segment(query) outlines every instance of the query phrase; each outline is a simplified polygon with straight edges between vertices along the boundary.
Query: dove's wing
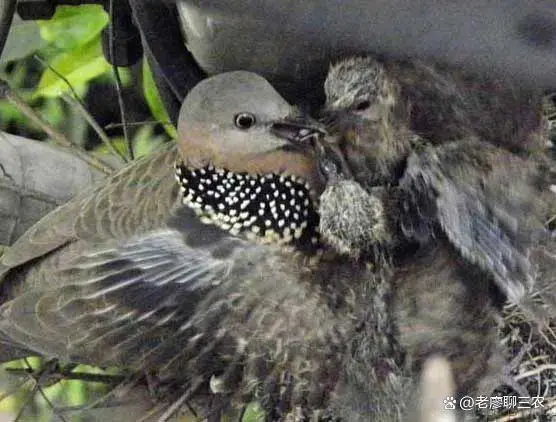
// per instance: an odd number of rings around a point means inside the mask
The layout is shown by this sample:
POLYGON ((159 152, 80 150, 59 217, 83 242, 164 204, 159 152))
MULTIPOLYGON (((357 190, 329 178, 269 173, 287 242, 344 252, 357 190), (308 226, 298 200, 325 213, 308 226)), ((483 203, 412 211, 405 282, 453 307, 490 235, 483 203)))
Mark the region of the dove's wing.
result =
MULTIPOLYGON (((483 142, 472 139, 449 143, 436 147, 429 147, 409 158, 406 172, 400 183, 405 199, 402 221, 402 227, 408 236, 422 238, 432 234, 437 223, 463 256, 492 274, 500 287, 512 301, 521 302, 529 295, 543 288, 548 281, 545 274, 540 278, 540 265, 546 271, 549 267, 550 254, 556 251, 555 242, 551 237, 550 220, 556 213, 556 196, 551 187, 556 174, 548 161, 537 157, 523 158, 483 142)), ((556 269, 556 259, 552 259, 552 264, 556 269)))
POLYGON ((157 227, 163 224, 177 198, 177 185, 174 179, 174 164, 177 157, 176 144, 169 144, 151 155, 131 163, 120 171, 103 182, 100 186, 77 197, 46 216, 28 230, 0 259, 0 277, 10 269, 47 254, 67 244, 81 239, 104 240, 122 236, 129 236, 157 227))
MULTIPOLYGON (((254 388, 257 383, 249 384, 248 379, 262 382, 272 376, 287 373, 302 380, 298 394, 316 393, 314 406, 322 406, 321 400, 334 388, 343 353, 357 321, 344 297, 349 297, 350 283, 367 281, 369 275, 363 267, 343 265, 339 261, 321 265, 316 271, 301 255, 275 247, 245 241, 215 227, 202 224, 191 209, 184 208, 171 218, 167 228, 157 230, 119 242, 114 240, 97 243, 82 250, 79 259, 68 249, 61 249, 36 266, 35 272, 57 279, 56 283, 27 282, 27 289, 1 308, 0 333, 43 355, 104 366, 113 365, 154 371, 160 378, 207 385, 213 375, 224 379, 225 389, 254 388), (58 257, 52 266, 49 260, 68 252, 72 258, 58 257)), ((27 280, 35 275, 29 272, 27 280)))

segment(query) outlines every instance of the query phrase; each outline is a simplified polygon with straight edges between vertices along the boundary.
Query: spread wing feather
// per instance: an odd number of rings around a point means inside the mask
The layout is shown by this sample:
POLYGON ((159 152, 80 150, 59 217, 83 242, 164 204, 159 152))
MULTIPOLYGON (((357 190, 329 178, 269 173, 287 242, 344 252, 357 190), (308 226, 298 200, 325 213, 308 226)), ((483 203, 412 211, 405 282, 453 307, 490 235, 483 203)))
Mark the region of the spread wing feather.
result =
POLYGON ((539 316, 542 310, 526 304, 531 297, 542 292, 551 313, 556 313, 556 296, 551 282, 555 276, 546 273, 551 266, 556 269, 556 260, 548 263, 556 250, 556 243, 548 222, 556 213, 556 195, 550 190, 556 179, 556 172, 548 160, 535 156, 524 158, 475 139, 470 139, 427 148, 419 153, 415 153, 409 158, 406 172, 400 183, 405 199, 403 208, 402 227, 408 236, 422 240, 434 234, 434 230, 440 228, 462 255, 491 274, 510 300, 521 304, 539 316), (540 276, 539 267, 544 268, 544 276, 540 276))

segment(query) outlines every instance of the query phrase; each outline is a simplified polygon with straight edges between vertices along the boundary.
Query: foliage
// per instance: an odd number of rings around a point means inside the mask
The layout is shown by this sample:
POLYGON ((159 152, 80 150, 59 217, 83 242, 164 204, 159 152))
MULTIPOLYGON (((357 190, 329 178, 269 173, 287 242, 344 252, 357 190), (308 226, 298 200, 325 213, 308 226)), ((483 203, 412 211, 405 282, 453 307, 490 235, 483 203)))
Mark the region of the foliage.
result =
MULTIPOLYGON (((73 95, 70 87, 82 99, 86 99, 92 87, 115 84, 112 67, 105 59, 102 50, 101 37, 109 22, 109 17, 101 6, 93 5, 60 6, 51 20, 36 22, 23 22, 16 19, 0 64, 0 75, 36 113, 77 144, 88 145, 91 137, 98 141, 92 131, 87 131, 84 117, 62 99, 63 95, 73 95)), ((143 89, 144 102, 150 106, 153 116, 147 116, 147 120, 157 119, 165 123, 166 133, 154 125, 134 125, 131 136, 135 157, 146 155, 170 137, 176 137, 176 129, 171 125, 167 124, 170 120, 160 97, 146 60, 142 66, 143 76, 137 76, 127 69, 118 69, 125 89, 143 89)), ((25 405, 26 411, 23 420, 44 421, 53 420, 52 410, 44 397, 33 389, 35 383, 28 375, 20 374, 16 381, 3 370, 7 367, 24 369, 30 363, 34 370, 41 368, 45 363, 39 358, 12 362, 0 369, 0 412, 15 414, 25 405), (9 379, 17 383, 18 388, 5 397, 10 390, 6 384, 9 379)), ((83 406, 107 392, 107 387, 101 383, 67 380, 43 388, 45 397, 59 406, 83 406)), ((0 129, 39 139, 46 138, 40 129, 34 125, 13 105, 6 100, 0 100, 0 129)), ((111 139, 116 148, 127 153, 127 143, 119 133, 114 133, 111 139)), ((97 373, 99 369, 79 366, 76 370, 89 373, 97 373)), ((102 145, 95 148, 95 154, 109 154, 107 148, 102 145)), ((75 416, 70 420, 81 422, 89 420, 85 417, 75 416)), ((115 115, 114 122, 119 122, 119 115, 115 115)))
POLYGON ((102 54, 101 39, 101 32, 108 23, 109 19, 101 6, 91 5, 84 5, 78 8, 70 7, 59 7, 52 20, 39 22, 40 32, 42 38, 48 41, 53 53, 48 61, 52 69, 47 68, 43 73, 35 92, 35 96, 59 96, 70 89, 68 84, 57 75, 53 70, 64 76, 73 87, 81 90, 93 79, 109 71, 111 67, 102 54))
MULTIPOLYGON (((102 7, 97 5, 83 5, 79 6, 59 6, 52 19, 35 23, 16 20, 6 47, 16 51, 6 51, 2 57, 19 59, 15 61, 0 61, 0 77, 7 80, 11 87, 30 104, 37 113, 76 143, 82 145, 99 144, 91 130, 87 132, 84 119, 62 100, 63 95, 72 95, 70 87, 81 99, 85 98, 93 85, 114 85, 113 67, 105 60, 102 50, 101 37, 109 22, 109 17, 102 7), (15 36, 32 40, 36 49, 12 41, 15 36), (35 32, 41 34, 38 42, 35 32)), ((144 100, 151 110, 152 116, 145 116, 147 120, 157 120, 165 123, 162 127, 171 138, 176 136, 175 128, 171 125, 148 65, 145 60, 143 66, 143 77, 139 79, 128 69, 119 68, 119 72, 124 87, 131 89, 142 87, 144 100)), ((0 99, 0 130, 7 130, 25 136, 43 139, 44 135, 39 128, 31 124, 25 116, 9 102, 0 99)), ((135 134, 132 138, 141 142, 133 146, 136 155, 144 155, 154 147, 144 140, 144 130, 139 134, 135 134)), ((115 143, 124 145, 116 134, 115 143)), ((113 122, 119 121, 119 115, 114 115, 113 122)), ((154 144, 158 145, 161 139, 157 136, 154 144)), ((106 153, 105 149, 100 149, 99 153, 106 153)), ((149 133, 154 134, 152 127, 149 133)))
MULTIPOLYGON (((158 92, 151 69, 148 64, 147 60, 143 60, 143 83, 146 100, 156 120, 160 122, 170 122, 170 119, 158 92)), ((165 124, 164 127, 170 137, 175 138, 177 135, 176 129, 171 125, 165 124)))

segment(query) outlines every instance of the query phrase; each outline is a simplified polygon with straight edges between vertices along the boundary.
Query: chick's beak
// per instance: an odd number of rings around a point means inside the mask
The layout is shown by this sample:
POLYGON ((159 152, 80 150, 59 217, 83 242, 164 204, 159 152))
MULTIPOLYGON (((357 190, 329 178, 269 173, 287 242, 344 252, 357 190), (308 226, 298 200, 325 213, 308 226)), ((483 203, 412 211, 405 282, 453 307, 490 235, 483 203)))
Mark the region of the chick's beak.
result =
POLYGON ((333 180, 345 178, 353 178, 352 174, 341 152, 335 143, 333 138, 329 136, 321 124, 309 118, 301 118, 289 118, 282 121, 275 122, 271 128, 272 133, 281 138, 286 139, 291 142, 292 146, 306 152, 310 152, 316 161, 318 170, 321 177, 325 183, 333 180))
POLYGON ((337 145, 331 142, 327 142, 326 138, 323 137, 316 140, 314 149, 320 175, 325 183, 328 183, 343 179, 352 179, 353 175, 346 160, 337 145))
POLYGON ((361 126, 363 122, 360 116, 348 110, 341 110, 330 108, 324 108, 319 112, 318 117, 319 122, 334 132, 340 132, 344 133, 356 129, 361 126))

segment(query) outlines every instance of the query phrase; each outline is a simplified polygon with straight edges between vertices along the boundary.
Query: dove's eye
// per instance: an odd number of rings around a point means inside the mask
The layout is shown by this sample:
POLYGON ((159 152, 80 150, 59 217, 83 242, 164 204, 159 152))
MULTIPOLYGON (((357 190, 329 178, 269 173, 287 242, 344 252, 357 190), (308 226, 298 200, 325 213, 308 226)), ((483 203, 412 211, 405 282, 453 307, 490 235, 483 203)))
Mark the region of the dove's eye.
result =
POLYGON ((245 112, 243 112, 235 115, 234 119, 234 123, 237 128, 244 130, 246 130, 250 128, 255 124, 256 120, 255 116, 253 114, 245 112))
POLYGON ((369 100, 364 100, 355 104, 354 109, 358 111, 363 111, 367 109, 371 106, 371 104, 369 100))

